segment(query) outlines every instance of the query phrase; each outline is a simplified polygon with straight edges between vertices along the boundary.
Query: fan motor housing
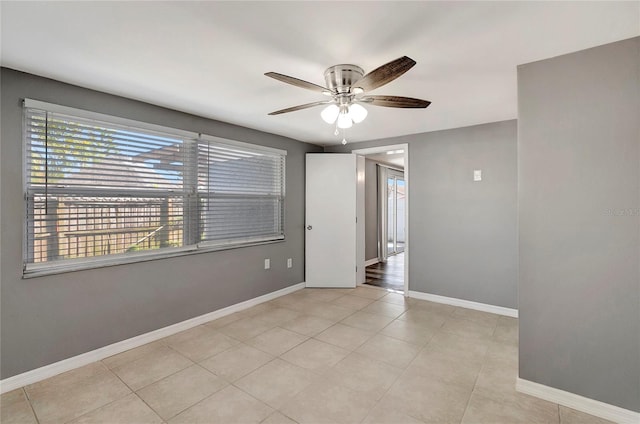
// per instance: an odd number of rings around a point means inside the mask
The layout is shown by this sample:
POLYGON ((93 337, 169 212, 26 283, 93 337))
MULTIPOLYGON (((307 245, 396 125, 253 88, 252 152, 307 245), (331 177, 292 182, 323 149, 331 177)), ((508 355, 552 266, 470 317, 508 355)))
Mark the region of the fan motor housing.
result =
POLYGON ((324 73, 326 85, 329 89, 338 93, 349 93, 354 83, 355 83, 363 77, 364 73, 363 69, 355 65, 349 64, 340 64, 328 68, 324 73))

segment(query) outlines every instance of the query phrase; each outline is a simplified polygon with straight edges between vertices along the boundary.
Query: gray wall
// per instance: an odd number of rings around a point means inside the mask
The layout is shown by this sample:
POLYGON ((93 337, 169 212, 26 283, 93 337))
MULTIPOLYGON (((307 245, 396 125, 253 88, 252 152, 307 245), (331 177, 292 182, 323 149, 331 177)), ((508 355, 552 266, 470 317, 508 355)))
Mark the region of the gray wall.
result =
POLYGON ((304 153, 322 151, 319 147, 278 136, 206 119, 2 68, 1 79, 1 215, 0 219, 2 262, 1 275, 1 378, 7 377, 197 316, 301 282, 304 278, 304 153), (286 242, 146 262, 23 280, 21 276, 24 205, 22 194, 22 115, 21 100, 25 97, 128 118, 287 150, 286 213, 286 242), (271 258, 271 270, 263 270, 264 258, 271 258), (286 269, 286 260, 293 257, 293 269, 286 269))
POLYGON ((377 213, 378 209, 377 190, 377 179, 376 162, 365 158, 365 260, 377 259, 378 255, 377 246, 378 241, 377 226, 377 213))
POLYGON ((408 229, 410 239, 409 258, 410 273, 409 290, 462 299, 517 309, 517 195, 516 144, 517 128, 516 121, 512 120, 449 130, 433 132, 325 148, 325 151, 349 151, 363 148, 409 143, 409 201, 410 205, 408 229), (473 169, 483 169, 483 182, 473 182, 473 169))
POLYGON ((519 295, 520 317, 520 377, 529 380, 636 411, 640 411, 640 279, 639 271, 640 189, 640 38, 636 38, 518 67, 519 113, 518 156, 519 178, 519 295))

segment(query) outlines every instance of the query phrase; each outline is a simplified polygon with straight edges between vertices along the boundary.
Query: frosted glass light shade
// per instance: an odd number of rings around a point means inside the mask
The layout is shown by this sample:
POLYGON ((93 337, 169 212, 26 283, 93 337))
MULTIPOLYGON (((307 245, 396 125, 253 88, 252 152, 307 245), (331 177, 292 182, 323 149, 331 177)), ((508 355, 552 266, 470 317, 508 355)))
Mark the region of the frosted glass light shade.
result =
POLYGON ((362 106, 356 103, 357 104, 352 104, 349 108, 349 112, 352 119, 354 123, 359 123, 363 121, 366 117, 368 113, 368 111, 362 106))
POLYGON ((352 127, 353 123, 351 117, 348 112, 343 112, 339 114, 337 122, 337 126, 342 129, 344 129, 352 127))
POLYGON ((334 104, 332 104, 328 106, 321 112, 321 117, 326 123, 331 124, 335 123, 336 119, 337 119, 340 112, 340 110, 338 106, 334 104))

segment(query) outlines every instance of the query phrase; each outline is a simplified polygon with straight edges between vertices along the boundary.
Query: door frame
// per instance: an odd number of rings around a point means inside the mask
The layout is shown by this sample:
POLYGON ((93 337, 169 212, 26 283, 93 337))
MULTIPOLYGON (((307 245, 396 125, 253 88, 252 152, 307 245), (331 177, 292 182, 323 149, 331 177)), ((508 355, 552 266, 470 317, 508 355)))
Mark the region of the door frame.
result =
POLYGON ((409 152, 409 143, 405 143, 401 144, 387 145, 376 147, 351 150, 351 152, 360 155, 367 155, 376 153, 380 153, 392 150, 404 150, 404 178, 406 187, 405 202, 405 237, 404 272, 404 296, 408 296, 409 286, 409 262, 410 240, 410 222, 409 217, 410 187, 409 152))

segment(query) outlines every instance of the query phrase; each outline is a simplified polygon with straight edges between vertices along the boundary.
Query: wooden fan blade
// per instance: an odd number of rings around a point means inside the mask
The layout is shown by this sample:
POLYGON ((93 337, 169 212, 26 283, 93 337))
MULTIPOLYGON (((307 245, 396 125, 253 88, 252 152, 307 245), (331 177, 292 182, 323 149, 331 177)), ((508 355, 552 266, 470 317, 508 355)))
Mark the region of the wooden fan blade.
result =
POLYGON ((302 88, 308 89, 317 92, 325 93, 323 92, 332 93, 329 89, 306 81, 282 74, 277 73, 273 72, 268 72, 263 75, 273 78, 282 82, 286 83, 302 88))
POLYGON ((400 108, 427 108, 431 103, 430 101, 419 99, 406 97, 396 96, 375 95, 371 95, 358 100, 364 103, 371 104, 377 106, 400 108))
POLYGON ((353 86, 362 88, 365 92, 373 90, 390 82, 397 78, 406 72, 416 64, 414 60, 406 56, 404 56, 379 67, 363 76, 360 80, 353 84, 353 86))
POLYGON ((283 109, 269 113, 268 115, 277 115, 290 112, 296 111, 313 107, 332 103, 331 99, 328 101, 322 101, 305 104, 291 107, 284 109, 283 109))

